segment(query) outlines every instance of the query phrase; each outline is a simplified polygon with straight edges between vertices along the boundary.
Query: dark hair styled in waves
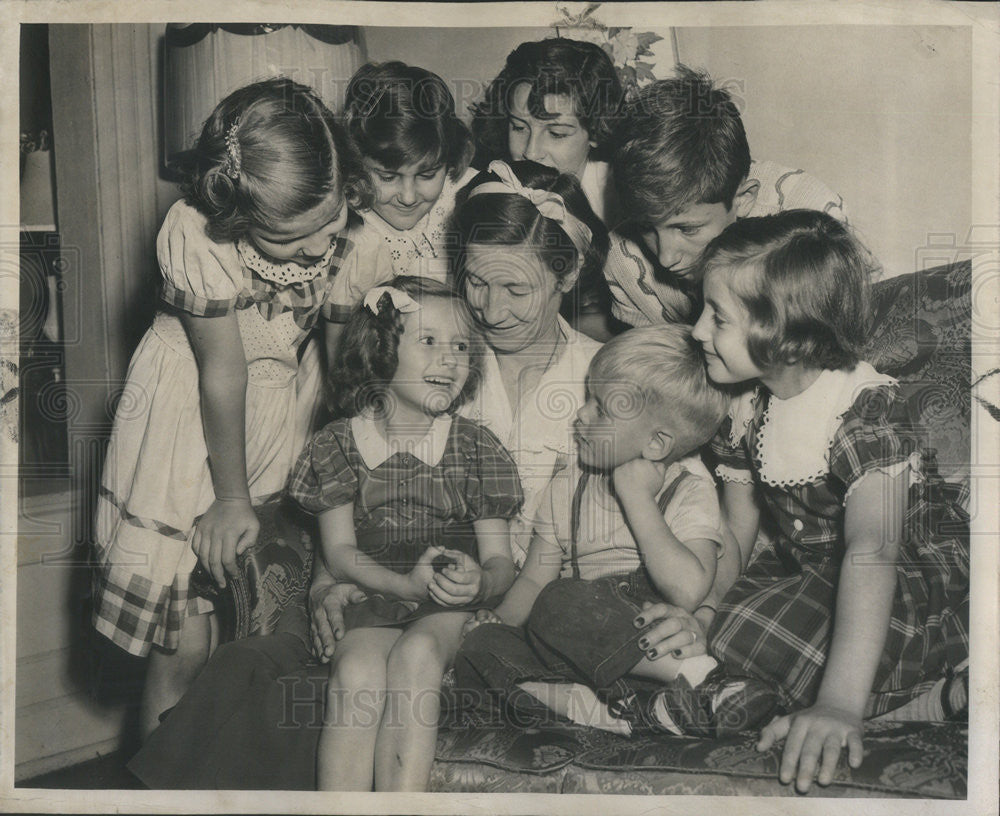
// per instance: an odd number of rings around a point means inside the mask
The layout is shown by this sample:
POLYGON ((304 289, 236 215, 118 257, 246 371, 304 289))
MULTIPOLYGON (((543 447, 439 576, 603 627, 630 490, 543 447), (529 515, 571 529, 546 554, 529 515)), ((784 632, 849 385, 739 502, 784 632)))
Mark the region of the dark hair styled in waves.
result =
POLYGON ((567 96, 572 102, 574 112, 590 138, 596 145, 595 156, 600 158, 613 132, 624 94, 620 78, 608 54, 597 44, 563 38, 553 38, 523 43, 508 54, 504 67, 488 87, 483 100, 472 106, 472 129, 477 148, 476 166, 486 166, 491 159, 510 159, 508 144, 508 117, 513 89, 523 82, 530 86, 526 105, 534 118, 542 120, 556 118, 544 108, 544 97, 551 94, 567 96))
POLYGON ((381 63, 369 63, 361 67, 351 79, 346 92, 344 115, 349 136, 363 155, 378 162, 388 170, 423 161, 431 165, 444 164, 452 181, 457 181, 467 169, 472 156, 472 137, 467 127, 456 115, 454 98, 444 81, 432 72, 396 61, 381 63))

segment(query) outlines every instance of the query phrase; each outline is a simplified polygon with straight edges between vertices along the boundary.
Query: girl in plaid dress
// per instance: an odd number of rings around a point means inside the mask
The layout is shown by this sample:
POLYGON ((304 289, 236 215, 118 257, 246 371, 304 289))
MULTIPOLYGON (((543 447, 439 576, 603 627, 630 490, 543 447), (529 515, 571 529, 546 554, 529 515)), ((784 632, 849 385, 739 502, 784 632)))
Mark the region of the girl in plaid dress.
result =
POLYGON ((254 507, 283 490, 291 465, 304 443, 315 392, 299 393, 297 349, 321 318, 342 320, 350 304, 351 282, 336 274, 352 243, 347 239, 348 197, 359 202, 367 183, 359 158, 323 102, 309 88, 278 77, 237 90, 219 104, 206 123, 193 153, 182 200, 170 208, 156 242, 164 303, 132 358, 107 453, 97 512, 97 564, 94 619, 97 630, 132 655, 150 655, 140 726, 144 736, 154 729, 161 712, 175 704, 206 660, 210 649, 210 600, 189 594, 189 578, 199 559, 221 586, 235 569, 235 556, 254 542, 259 526, 254 507))
POLYGON ((461 297, 445 285, 425 278, 398 277, 388 286, 374 287, 349 321, 332 373, 338 417, 314 436, 294 467, 288 491, 304 508, 318 516, 324 574, 359 585, 368 597, 344 609, 345 630, 331 659, 324 727, 318 746, 317 787, 326 790, 404 790, 425 789, 434 753, 442 677, 454 658, 469 610, 496 602, 514 580, 509 521, 521 509, 522 493, 515 463, 490 430, 453 412, 474 395, 482 375, 484 344, 461 297))
POLYGON ((703 261, 705 306, 693 332, 706 354, 708 375, 718 383, 753 383, 756 387, 737 401, 713 446, 724 486, 723 509, 748 563, 763 513, 774 530, 774 549, 759 553, 723 598, 708 634, 709 651, 722 665, 694 695, 662 691, 646 709, 671 731, 699 731, 689 704, 693 698, 702 704, 700 725, 711 733, 762 724, 769 706, 759 704, 770 693, 786 712, 762 728, 759 750, 785 739, 780 778, 805 792, 814 780, 829 785, 843 747, 853 768, 861 763, 863 719, 895 710, 941 684, 942 678, 968 665, 969 537, 967 514, 921 453, 919 431, 911 425, 894 381, 860 360, 868 325, 868 269, 863 251, 841 223, 818 211, 796 210, 734 223, 710 244, 703 261))

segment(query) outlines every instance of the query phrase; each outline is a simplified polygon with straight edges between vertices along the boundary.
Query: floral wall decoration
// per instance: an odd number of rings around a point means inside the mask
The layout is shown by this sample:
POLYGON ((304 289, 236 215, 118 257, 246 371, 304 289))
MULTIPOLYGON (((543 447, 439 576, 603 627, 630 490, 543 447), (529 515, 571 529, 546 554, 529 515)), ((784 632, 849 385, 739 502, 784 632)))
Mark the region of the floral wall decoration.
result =
POLYGON ((626 98, 633 96, 639 88, 657 79, 653 72, 656 63, 647 59, 654 56, 651 45, 665 38, 654 32, 636 32, 630 27, 619 27, 609 26, 596 19, 594 13, 603 4, 599 3, 557 3, 556 8, 563 18, 552 24, 557 36, 589 42, 599 45, 611 57, 625 89, 626 98))

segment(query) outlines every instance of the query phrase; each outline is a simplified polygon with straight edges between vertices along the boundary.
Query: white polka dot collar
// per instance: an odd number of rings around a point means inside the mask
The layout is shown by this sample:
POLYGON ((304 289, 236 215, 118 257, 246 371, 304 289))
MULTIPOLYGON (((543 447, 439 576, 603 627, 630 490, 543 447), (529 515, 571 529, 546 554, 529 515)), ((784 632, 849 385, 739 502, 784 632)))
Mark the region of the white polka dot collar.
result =
POLYGON ((305 267, 293 261, 277 263, 264 257, 254 245, 245 239, 240 239, 237 243, 237 249, 245 266, 261 278, 281 286, 311 281, 327 269, 336 250, 338 241, 334 241, 321 259, 305 267))

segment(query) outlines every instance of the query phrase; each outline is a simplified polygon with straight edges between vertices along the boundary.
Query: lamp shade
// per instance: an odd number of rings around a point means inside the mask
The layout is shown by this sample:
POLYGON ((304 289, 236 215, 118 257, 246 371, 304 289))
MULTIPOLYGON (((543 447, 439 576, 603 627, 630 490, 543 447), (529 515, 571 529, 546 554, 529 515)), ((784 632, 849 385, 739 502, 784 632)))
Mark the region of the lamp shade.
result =
POLYGON ((164 60, 164 166, 169 169, 183 152, 192 148, 205 121, 220 100, 233 91, 247 84, 281 74, 313 88, 331 109, 340 110, 347 82, 364 60, 356 26, 241 24, 168 24, 165 37, 164 60))

